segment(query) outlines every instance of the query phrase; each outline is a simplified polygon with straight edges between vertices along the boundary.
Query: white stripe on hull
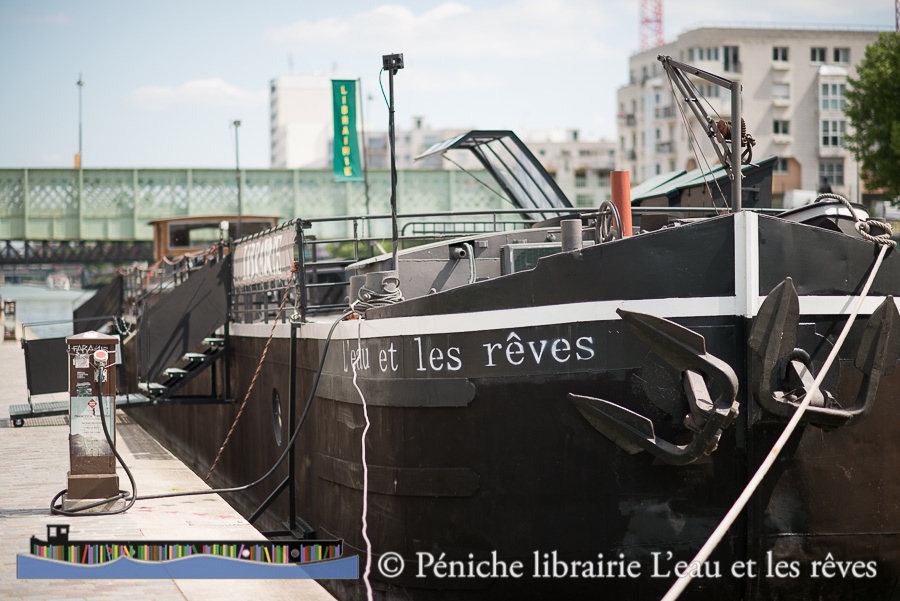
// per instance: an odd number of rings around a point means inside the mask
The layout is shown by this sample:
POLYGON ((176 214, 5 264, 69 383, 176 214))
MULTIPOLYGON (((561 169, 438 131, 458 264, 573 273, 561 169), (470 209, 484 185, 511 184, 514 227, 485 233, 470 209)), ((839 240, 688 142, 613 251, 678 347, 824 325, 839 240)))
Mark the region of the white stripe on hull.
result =
MULTIPOLYGON (((452 314, 430 315, 344 322, 335 330, 334 339, 373 338, 388 336, 406 336, 469 332, 576 323, 620 320, 615 310, 621 308, 667 318, 716 317, 742 316, 736 297, 707 297, 603 301, 452 314)), ((800 316, 838 316, 847 314, 855 296, 802 296, 800 300, 800 316)), ((317 322, 305 324, 300 329, 299 338, 324 338, 337 315, 319 317, 317 322)), ((231 325, 231 335, 251 337, 267 337, 271 329, 271 324, 235 324, 231 325)), ((863 304, 860 315, 870 315, 886 297, 868 297, 863 304)), ((289 325, 279 324, 276 328, 276 337, 289 337, 289 325)), ((754 305, 758 307, 766 297, 758 296, 754 305)))

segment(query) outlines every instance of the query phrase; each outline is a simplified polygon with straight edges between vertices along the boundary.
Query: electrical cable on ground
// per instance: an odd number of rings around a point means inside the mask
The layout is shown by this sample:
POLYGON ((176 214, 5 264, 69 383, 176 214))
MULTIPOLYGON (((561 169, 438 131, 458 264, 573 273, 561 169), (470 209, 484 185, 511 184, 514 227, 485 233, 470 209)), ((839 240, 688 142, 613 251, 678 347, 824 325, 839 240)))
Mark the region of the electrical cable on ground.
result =
MULTIPOLYGON (((241 492, 257 486, 271 476, 287 457, 292 450, 296 440, 307 418, 317 391, 318 386, 332 338, 337 325, 349 315, 352 311, 345 311, 333 323, 327 335, 318 367, 306 404, 297 424, 283 452, 267 472, 253 482, 235 487, 157 494, 153 495, 133 496, 128 500, 136 501, 199 495, 241 492)), ((83 514, 84 510, 123 498, 123 493, 114 497, 80 508, 80 513, 75 511, 64 513, 55 510, 54 503, 67 491, 63 490, 51 501, 51 513, 76 516, 85 515, 104 515, 99 513, 83 514)), ((134 481, 125 463, 117 453, 117 458, 125 470, 134 487, 134 481)))
MULTIPOLYGON (((204 480, 209 480, 219 461, 243 413, 259 375, 275 333, 278 322, 283 312, 286 302, 290 294, 291 286, 287 285, 273 321, 272 327, 255 371, 238 412, 204 480)), ((299 264, 295 261, 291 269, 291 274, 296 273, 299 269, 299 264)))
MULTIPOLYGON (((92 503, 84 505, 72 510, 65 510, 62 503, 56 504, 57 500, 67 493, 68 489, 61 490, 51 501, 51 513, 56 515, 73 516, 78 516, 81 512, 122 499, 127 499, 126 506, 117 510, 93 512, 89 515, 114 515, 123 513, 129 510, 136 502, 136 483, 132 473, 118 452, 110 434, 107 426, 102 395, 102 383, 105 379, 105 373, 108 368, 104 365, 94 364, 95 369, 98 369, 97 396, 100 412, 100 421, 107 442, 118 462, 123 468, 130 482, 132 492, 131 497, 127 497, 127 491, 120 490, 118 495, 92 503)), ((115 402, 113 402, 113 418, 115 418, 115 402)))

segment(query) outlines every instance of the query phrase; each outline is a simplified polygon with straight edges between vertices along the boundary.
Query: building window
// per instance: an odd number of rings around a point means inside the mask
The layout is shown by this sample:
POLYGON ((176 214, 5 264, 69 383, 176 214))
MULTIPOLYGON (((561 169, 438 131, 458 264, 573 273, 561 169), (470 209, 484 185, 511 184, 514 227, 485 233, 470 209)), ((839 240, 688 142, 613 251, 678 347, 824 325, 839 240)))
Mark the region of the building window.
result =
POLYGON ((790 89, 789 84, 785 83, 773 83, 772 90, 772 94, 773 98, 780 99, 788 99, 790 96, 790 89))
POLYGON ((789 120, 773 120, 773 133, 777 135, 778 134, 782 134, 786 135, 789 134, 789 120))
POLYGON ((695 60, 719 61, 719 47, 707 47, 705 48, 688 48, 688 60, 695 60))
POLYGON ((845 98, 846 84, 830 84, 824 83, 820 85, 821 97, 821 110, 844 110, 846 101, 845 98))
POLYGON ((773 61, 782 62, 787 62, 789 54, 788 53, 788 47, 773 47, 773 61))
POLYGON ((575 171, 574 176, 575 174, 575 188, 582 188, 587 187, 587 180, 586 171, 582 169, 575 171))
POLYGON ((822 120, 820 123, 821 146, 826 147, 839 147, 843 146, 843 140, 845 132, 845 120, 822 120))
POLYGON ((735 46, 724 46, 723 49, 724 60, 723 69, 726 72, 733 72, 738 73, 740 72, 739 51, 739 47, 735 46))
POLYGON ((830 185, 844 186, 844 168, 843 159, 825 159, 820 161, 819 166, 820 183, 824 178, 830 185))
POLYGON ((708 98, 716 98, 720 97, 720 87, 714 84, 700 83, 695 84, 699 95, 708 98))
POLYGON ((773 174, 780 175, 785 175, 789 174, 789 160, 785 158, 778 158, 775 163, 773 170, 773 174))
POLYGON ((849 64, 850 48, 834 48, 833 51, 834 63, 841 64, 849 64))
POLYGON ((594 194, 576 194, 576 206, 586 206, 590 207, 594 206, 594 194))
POLYGON ((810 61, 813 63, 824 63, 826 59, 826 48, 822 47, 811 47, 810 61))

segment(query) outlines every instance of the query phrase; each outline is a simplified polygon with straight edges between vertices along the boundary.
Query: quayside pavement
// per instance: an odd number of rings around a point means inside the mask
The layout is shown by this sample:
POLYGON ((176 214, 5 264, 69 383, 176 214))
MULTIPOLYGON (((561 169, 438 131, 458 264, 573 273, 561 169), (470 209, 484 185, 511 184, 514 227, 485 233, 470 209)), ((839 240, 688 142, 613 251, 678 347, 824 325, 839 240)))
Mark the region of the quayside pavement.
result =
MULTIPOLYGON (((158 540, 249 540, 265 538, 218 495, 209 495, 140 501, 126 513, 112 516, 63 517, 50 515, 49 502, 66 484, 68 465, 68 427, 65 417, 50 417, 27 420, 24 427, 14 428, 9 418, 9 405, 26 402, 26 383, 23 352, 18 341, 0 341, 0 544, 0 599, 88 599, 95 601, 140 597, 157 600, 226 600, 247 599, 318 601, 334 599, 314 580, 18 580, 16 574, 16 554, 28 552, 31 535, 46 539, 46 524, 70 524, 70 536, 81 539, 158 540)), ((141 428, 120 412, 117 417, 117 448, 134 475, 141 494, 208 488, 202 480, 161 446, 141 428)), ((128 480, 120 467, 119 475, 121 487, 128 488, 128 480)))

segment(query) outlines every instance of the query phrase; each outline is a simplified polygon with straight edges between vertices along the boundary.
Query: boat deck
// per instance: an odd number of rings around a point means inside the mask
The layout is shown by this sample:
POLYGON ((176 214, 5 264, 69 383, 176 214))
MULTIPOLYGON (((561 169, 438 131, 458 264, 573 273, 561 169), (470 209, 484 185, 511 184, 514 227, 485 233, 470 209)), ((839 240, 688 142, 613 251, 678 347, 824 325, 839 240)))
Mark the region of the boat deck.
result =
MULTIPOLYGON (((44 539, 47 524, 69 524, 72 538, 82 539, 175 540, 264 540, 263 536, 218 495, 209 495, 140 501, 126 513, 112 516, 65 517, 50 515, 49 504, 55 494, 66 486, 68 468, 68 425, 64 416, 36 417, 26 421, 24 427, 15 428, 8 417, 11 406, 26 399, 24 355, 18 341, 0 341, 0 458, 0 538, 4 543, 0 558, 0 599, 47 599, 72 598, 117 600, 138 595, 151 599, 172 600, 240 599, 331 600, 332 596, 313 580, 18 580, 16 573, 16 555, 29 551, 29 541, 32 534, 44 539)), ((120 411, 117 417, 117 448, 135 476, 139 495, 207 488, 203 481, 120 411)), ((120 468, 119 473, 122 487, 127 488, 128 480, 120 468)), ((55 402, 66 399, 63 393, 55 402)))

